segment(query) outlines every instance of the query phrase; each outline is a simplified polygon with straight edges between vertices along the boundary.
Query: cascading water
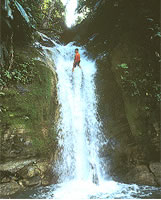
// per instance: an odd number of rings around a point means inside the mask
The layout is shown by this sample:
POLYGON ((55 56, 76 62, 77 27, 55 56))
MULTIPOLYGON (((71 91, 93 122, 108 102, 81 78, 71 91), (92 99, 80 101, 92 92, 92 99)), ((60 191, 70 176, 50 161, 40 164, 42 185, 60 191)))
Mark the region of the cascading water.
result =
POLYGON ((58 135, 59 147, 61 150, 59 155, 60 159, 57 163, 56 169, 60 177, 57 187, 53 193, 53 197, 56 199, 76 199, 99 198, 110 198, 119 197, 119 198, 127 196, 129 198, 138 191, 138 186, 122 184, 112 181, 106 174, 106 181, 105 178, 104 167, 99 154, 102 145, 106 142, 103 137, 103 133, 101 131, 101 124, 97 110, 97 101, 95 87, 95 83, 96 67, 95 62, 87 58, 85 49, 79 47, 79 51, 81 56, 81 69, 77 66, 72 74, 72 69, 74 53, 76 46, 72 43, 70 43, 66 46, 56 44, 56 46, 53 50, 53 58, 56 65, 56 70, 58 77, 58 83, 57 87, 58 93, 58 99, 60 106, 60 118, 58 126, 58 135))
MULTIPOLYGON (((81 69, 76 67, 72 74, 72 70, 74 51, 76 47, 72 42, 65 46, 53 42, 56 46, 52 48, 41 47, 45 50, 46 49, 51 51, 53 56, 48 58, 52 61, 57 74, 58 80, 57 88, 58 94, 58 99, 60 106, 60 117, 57 128, 59 147, 59 159, 54 167, 54 172, 58 173, 59 177, 58 183, 47 187, 41 187, 35 190, 27 192, 26 195, 23 191, 23 195, 18 196, 18 198, 37 198, 68 199, 72 200, 79 199, 94 199, 135 198, 147 198, 152 197, 156 198, 160 195, 158 188, 147 186, 140 186, 133 184, 124 184, 115 182, 105 174, 104 166, 104 162, 100 157, 100 150, 105 141, 101 129, 101 123, 97 111, 97 101, 95 87, 96 66, 94 61, 90 60, 85 56, 86 52, 83 48, 79 48, 81 59, 81 69)), ((42 33, 41 35, 46 38, 42 33)))
MULTIPOLYGON (((59 138, 58 137, 59 145, 61 150, 60 155, 61 159, 57 164, 57 168, 60 175, 60 182, 71 184, 75 184, 79 186, 86 184, 99 184, 103 179, 101 172, 102 167, 99 161, 99 148, 101 145, 101 140, 97 140, 100 135, 100 129, 101 124, 98 119, 97 110, 97 104, 96 100, 94 80, 96 69, 94 61, 87 59, 85 55, 85 52, 82 48, 79 50, 82 58, 81 63, 81 70, 79 67, 75 68, 74 73, 72 73, 73 57, 73 53, 76 47, 71 43, 67 46, 56 45, 56 51, 60 52, 55 54, 56 71, 58 76, 58 99, 61 106, 60 111, 61 114, 60 119, 58 126, 59 138)), ((70 192, 67 190, 68 196, 70 192)))
POLYGON ((100 125, 97 119, 97 108, 96 103, 94 79, 94 75, 96 71, 94 62, 87 60, 83 55, 83 51, 81 48, 80 53, 83 58, 81 63, 82 69, 76 67, 73 74, 71 69, 73 64, 73 53, 76 46, 71 45, 67 47, 62 47, 61 45, 58 49, 61 53, 57 58, 57 62, 56 71, 58 75, 58 99, 61 106, 60 113, 61 111, 61 116, 58 128, 59 132, 59 144, 62 150, 61 154, 62 158, 62 165, 60 162, 58 168, 60 168, 63 180, 69 179, 82 180, 92 180, 95 175, 100 179, 101 178, 99 161, 98 156, 98 149, 99 147, 97 139, 98 133, 99 135, 100 125))

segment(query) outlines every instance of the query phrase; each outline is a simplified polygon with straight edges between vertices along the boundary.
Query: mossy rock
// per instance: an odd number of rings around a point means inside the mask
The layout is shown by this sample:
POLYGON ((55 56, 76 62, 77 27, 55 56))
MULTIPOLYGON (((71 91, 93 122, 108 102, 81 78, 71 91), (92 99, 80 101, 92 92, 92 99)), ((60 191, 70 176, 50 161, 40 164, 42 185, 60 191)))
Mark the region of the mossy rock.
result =
MULTIPOLYGON (((34 60, 34 71, 35 75, 31 83, 24 85, 19 83, 13 85, 8 88, 5 88, 0 92, 4 94, 0 96, 1 107, 2 112, 0 113, 1 117, 0 126, 0 130, 2 146, 1 154, 3 159, 9 159, 11 151, 14 151, 14 146, 18 145, 18 147, 23 149, 22 156, 26 155, 24 151, 32 155, 49 155, 52 150, 56 147, 56 133, 52 126, 55 122, 55 112, 57 108, 56 95, 56 76, 51 68, 43 62, 43 57, 39 54, 37 49, 31 48, 17 49, 16 54, 20 59, 22 61, 26 62, 31 59, 37 59, 39 56, 42 61, 34 60), (30 137, 31 145, 25 145, 25 143, 30 137), (8 151, 7 155, 2 151, 7 149, 8 151)), ((21 153, 17 154, 20 159, 21 153)))

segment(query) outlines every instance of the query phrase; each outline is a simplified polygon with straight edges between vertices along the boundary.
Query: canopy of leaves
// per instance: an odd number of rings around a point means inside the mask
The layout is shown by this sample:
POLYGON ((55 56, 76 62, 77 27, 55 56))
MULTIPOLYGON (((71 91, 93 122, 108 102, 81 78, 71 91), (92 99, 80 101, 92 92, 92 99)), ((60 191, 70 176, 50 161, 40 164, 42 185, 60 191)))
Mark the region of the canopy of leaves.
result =
MULTIPOLYGON (((25 43, 30 43, 33 39, 33 33, 42 28, 49 29, 59 32, 63 31, 64 23, 64 7, 61 1, 62 0, 5 0, 1 2, 0 6, 1 12, 1 31, 2 29, 1 35, 0 56, 0 71, 1 75, 4 75, 4 71, 7 72, 6 75, 9 79, 11 73, 10 69, 14 61, 14 45, 19 44, 21 45, 25 43)), ((1 79, 5 80, 5 76, 1 79)))
POLYGON ((41 25, 43 28, 47 28, 56 30, 61 32, 63 30, 65 23, 65 8, 61 0, 44 0, 43 5, 42 3, 42 8, 41 8, 43 16, 42 17, 43 20, 41 25))

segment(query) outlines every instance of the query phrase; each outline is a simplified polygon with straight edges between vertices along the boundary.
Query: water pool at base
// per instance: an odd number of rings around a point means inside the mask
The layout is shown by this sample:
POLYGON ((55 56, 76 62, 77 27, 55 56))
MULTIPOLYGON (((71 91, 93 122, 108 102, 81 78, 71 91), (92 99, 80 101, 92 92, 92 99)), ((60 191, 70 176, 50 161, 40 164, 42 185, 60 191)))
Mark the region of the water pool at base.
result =
POLYGON ((156 187, 146 186, 140 186, 133 184, 126 184, 118 183, 113 181, 109 181, 105 182, 100 185, 96 185, 92 183, 86 182, 80 182, 72 181, 67 183, 59 184, 43 187, 27 190, 23 192, 17 194, 9 198, 24 199, 64 199, 69 200, 67 199, 74 200, 79 199, 83 200, 92 199, 160 199, 161 195, 160 188, 156 187))

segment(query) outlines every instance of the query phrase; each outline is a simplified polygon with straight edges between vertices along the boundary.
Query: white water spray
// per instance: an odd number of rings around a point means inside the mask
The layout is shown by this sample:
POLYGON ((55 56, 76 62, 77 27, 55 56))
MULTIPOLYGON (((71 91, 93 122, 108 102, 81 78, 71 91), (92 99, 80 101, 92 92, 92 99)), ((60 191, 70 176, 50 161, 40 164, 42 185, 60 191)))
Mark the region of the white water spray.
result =
POLYGON ((83 48, 79 49, 81 56, 81 69, 77 67, 72 74, 72 69, 75 46, 72 43, 66 46, 62 46, 58 45, 56 49, 60 52, 56 54, 56 70, 58 77, 58 99, 61 106, 60 111, 61 115, 58 127, 59 137, 58 139, 61 150, 61 159, 58 165, 59 172, 61 175, 61 181, 69 180, 73 180, 80 181, 84 180, 98 183, 101 178, 101 167, 99 161, 99 147, 98 136, 100 133, 100 124, 97 118, 97 105, 95 91, 94 79, 96 71, 95 63, 86 58, 84 54, 86 52, 82 49, 83 48))
POLYGON ((94 81, 96 73, 96 67, 95 62, 89 59, 85 55, 86 51, 82 48, 78 48, 81 56, 81 69, 77 66, 72 74, 72 69, 74 57, 74 51, 76 47, 73 43, 70 43, 66 46, 58 45, 53 49, 54 53, 53 59, 56 65, 56 70, 58 78, 57 90, 58 92, 58 99, 60 106, 60 118, 57 129, 58 133, 58 138, 60 151, 59 156, 59 161, 57 162, 56 169, 59 175, 59 179, 56 190, 54 192, 54 199, 85 199, 93 197, 96 198, 106 198, 111 194, 119 190, 120 188, 118 183, 110 180, 104 180, 103 166, 100 160, 99 151, 103 143, 101 128, 101 123, 100 123, 97 111, 97 101, 95 91, 95 83, 94 81))

